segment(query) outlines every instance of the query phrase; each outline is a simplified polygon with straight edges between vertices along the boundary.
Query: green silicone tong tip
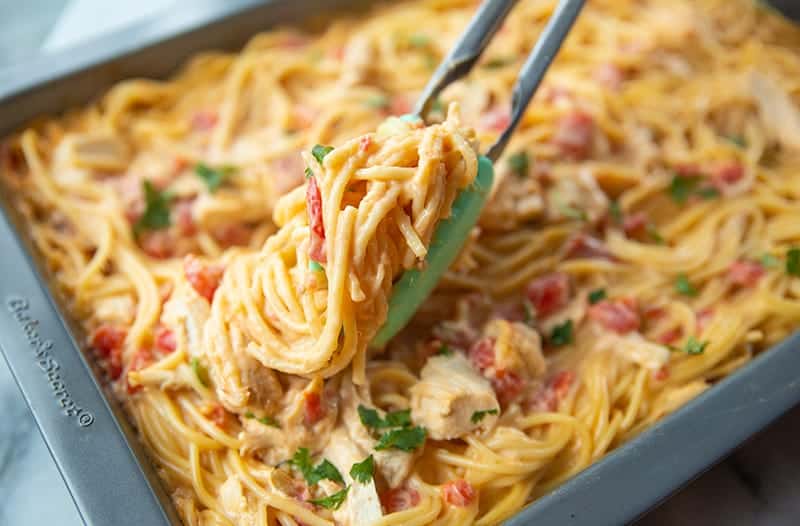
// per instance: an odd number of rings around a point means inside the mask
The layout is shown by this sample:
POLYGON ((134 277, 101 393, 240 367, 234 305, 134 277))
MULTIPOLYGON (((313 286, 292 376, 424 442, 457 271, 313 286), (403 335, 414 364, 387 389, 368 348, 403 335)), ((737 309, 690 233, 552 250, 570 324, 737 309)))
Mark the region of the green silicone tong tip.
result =
POLYGON ((441 221, 437 226, 429 247, 424 268, 407 270, 393 286, 387 320, 370 343, 372 347, 381 348, 406 325, 419 307, 427 298, 435 287, 441 277, 458 255, 476 223, 493 183, 494 173, 492 162, 486 157, 480 156, 478 174, 473 183, 459 193, 453 204, 450 217, 441 221))

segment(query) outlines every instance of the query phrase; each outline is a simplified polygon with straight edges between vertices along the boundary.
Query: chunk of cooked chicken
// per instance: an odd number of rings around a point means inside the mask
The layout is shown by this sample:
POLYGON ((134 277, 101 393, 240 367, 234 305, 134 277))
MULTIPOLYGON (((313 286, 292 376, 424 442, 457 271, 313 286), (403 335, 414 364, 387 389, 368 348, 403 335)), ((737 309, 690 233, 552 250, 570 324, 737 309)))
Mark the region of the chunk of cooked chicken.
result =
POLYGON ((342 61, 342 68, 343 74, 341 80, 342 85, 347 86, 353 86, 364 83, 370 75, 374 63, 375 53, 373 45, 373 40, 365 35, 357 35, 350 40, 345 49, 342 61))
POLYGON ((394 449, 373 451, 377 441, 371 436, 369 431, 362 423, 358 414, 358 405, 374 407, 368 393, 364 393, 357 389, 349 375, 344 375, 340 392, 340 415, 350 441, 361 451, 364 457, 373 452, 377 474, 383 477, 390 487, 398 487, 407 478, 410 473, 415 454, 394 449))
POLYGON ((220 485, 218 497, 220 503, 227 517, 233 520, 238 524, 254 524, 256 520, 254 513, 248 510, 248 506, 247 499, 244 494, 241 482, 238 476, 234 474, 228 477, 226 481, 220 485))
POLYGON ((411 412, 413 421, 427 428, 429 437, 439 440, 454 439, 476 430, 489 430, 495 425, 500 407, 491 384, 476 371, 462 354, 455 353, 449 356, 434 356, 429 358, 421 373, 421 380, 411 388, 411 412), (482 415, 479 419, 476 414, 482 415))
POLYGON ((72 135, 64 139, 66 148, 69 153, 70 160, 76 167, 105 171, 126 170, 130 157, 130 150, 127 144, 121 139, 113 134, 102 132, 95 132, 72 135))
POLYGON ((368 456, 352 442, 345 429, 339 428, 332 433, 327 446, 324 451, 324 457, 328 459, 335 465, 342 475, 346 484, 350 486, 348 497, 343 506, 333 514, 338 524, 349 526, 369 526, 382 517, 381 505, 375 484, 374 478, 365 483, 353 480, 349 473, 353 464, 361 462, 368 456))
POLYGON ((595 340, 595 347, 599 350, 611 350, 631 361, 652 370, 658 370, 669 361, 669 350, 662 345, 648 341, 639 332, 631 332, 621 335, 615 332, 603 330, 595 340))
POLYGON ((584 219, 592 223, 606 216, 609 204, 608 197, 598 185, 592 170, 587 168, 582 168, 575 174, 565 174, 558 177, 545 191, 546 215, 547 220, 584 219))
POLYGON ((509 370, 525 374, 532 379, 541 375, 546 371, 546 363, 541 348, 541 338, 536 330, 520 322, 511 322, 500 319, 495 319, 488 322, 483 332, 494 340, 494 366, 500 370, 509 370))

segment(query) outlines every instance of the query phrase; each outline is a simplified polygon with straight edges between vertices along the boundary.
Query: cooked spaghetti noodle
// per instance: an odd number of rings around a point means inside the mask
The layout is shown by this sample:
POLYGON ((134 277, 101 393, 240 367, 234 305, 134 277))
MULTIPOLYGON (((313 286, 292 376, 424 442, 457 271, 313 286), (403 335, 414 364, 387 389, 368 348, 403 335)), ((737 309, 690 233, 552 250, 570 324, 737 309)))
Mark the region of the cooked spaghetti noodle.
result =
POLYGON ((506 125, 515 73, 554 7, 553 0, 521 0, 471 76, 447 89, 424 125, 386 117, 406 114, 434 67, 473 14, 475 1, 417 0, 377 8, 364 18, 334 20, 319 34, 279 29, 256 36, 239 54, 204 53, 169 81, 127 80, 88 108, 36 123, 1 143, 0 176, 73 315, 85 326, 90 346, 145 442, 186 525, 498 524, 791 333, 800 321, 800 30, 748 0, 596 0, 586 7, 500 162, 492 197, 463 252, 409 327, 380 352, 366 346, 384 319, 393 280, 405 269, 422 263, 436 222, 447 215, 455 193, 474 177, 477 144, 489 145, 506 125))

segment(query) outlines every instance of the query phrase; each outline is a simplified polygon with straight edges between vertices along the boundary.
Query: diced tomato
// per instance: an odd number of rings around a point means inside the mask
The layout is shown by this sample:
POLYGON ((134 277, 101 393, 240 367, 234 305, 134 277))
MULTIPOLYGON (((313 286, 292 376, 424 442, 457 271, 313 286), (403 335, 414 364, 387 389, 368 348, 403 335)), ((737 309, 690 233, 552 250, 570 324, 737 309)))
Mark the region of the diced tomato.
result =
POLYGON ((388 114, 395 116, 399 116, 409 114, 412 110, 412 104, 410 100, 407 96, 403 95, 394 95, 390 100, 388 108, 388 114))
POLYGON ((176 221, 180 234, 184 236, 191 236, 195 234, 197 230, 193 214, 194 200, 181 200, 174 205, 174 213, 176 217, 176 221))
POLYGON ((642 309, 642 314, 645 319, 650 320, 657 320, 663 317, 667 312, 664 307, 654 307, 646 307, 642 309))
POLYGON ((569 277, 563 273, 558 272, 544 275, 532 281, 526 288, 525 294, 533 307, 538 317, 546 317, 558 311, 568 303, 570 295, 569 277))
POLYGON ((588 310, 588 314, 589 318, 597 322, 605 328, 621 334, 636 330, 640 327, 641 320, 635 300, 631 298, 625 298, 617 300, 605 300, 590 306, 588 310))
POLYGON ((247 225, 240 223, 228 223, 215 227, 212 233, 213 237, 221 244, 225 247, 248 245, 252 231, 247 225))
POLYGON ((309 426, 313 425, 322 419, 325 415, 325 409, 322 404, 322 399, 318 393, 312 391, 310 392, 304 393, 304 422, 309 426))
MULTIPOLYGON (((145 348, 140 348, 136 353, 131 361, 129 368, 129 371, 136 371, 146 368, 153 360, 152 350, 145 348)), ((126 376, 126 386, 128 394, 134 394, 142 390, 142 385, 132 385, 126 376)))
POLYGON ((114 349, 121 349, 127 336, 127 330, 110 324, 103 324, 94 331, 91 338, 91 346, 102 358, 108 358, 114 349))
POLYGON ((380 496, 380 500, 384 510, 388 514, 397 512, 412 508, 418 505, 421 499, 418 491, 414 489, 405 487, 398 487, 383 492, 380 496))
POLYGON ((321 193, 317 184, 315 176, 309 179, 306 193, 307 209, 311 233, 310 237, 309 258, 320 263, 326 263, 325 234, 325 230, 323 221, 322 200, 321 193))
POLYGON ((763 266, 756 262, 743 260, 739 260, 734 262, 729 268, 728 273, 728 279, 734 284, 743 287, 752 287, 756 285, 761 277, 765 274, 765 270, 763 266))
POLYGON ((490 109, 485 113, 481 115, 478 127, 484 130, 488 130, 496 132, 501 132, 508 128, 511 120, 509 108, 496 106, 490 109))
POLYGON ((614 63, 606 62, 596 68, 593 75, 594 79, 603 86, 614 91, 619 90, 624 79, 624 73, 622 69, 614 63))
POLYGON ((565 244, 565 257, 568 259, 604 259, 613 260, 613 255, 602 241, 587 234, 579 233, 569 239, 565 244))
POLYGON ((713 186, 722 191, 726 187, 734 184, 741 180, 744 176, 744 167, 737 161, 731 161, 720 164, 713 168, 711 175, 711 179, 713 186))
POLYGON ((197 293, 211 302, 213 300, 214 294, 220 283, 224 270, 222 267, 215 265, 208 265, 192 255, 188 255, 184 260, 184 272, 187 279, 197 293))
POLYGON ((655 380, 660 381, 664 381, 668 379, 670 375, 669 369, 667 365, 664 365, 655 372, 653 376, 655 380))
POLYGON ((673 344, 682 338, 683 334, 682 328, 676 327, 662 334, 657 338, 658 342, 667 345, 673 344))
POLYGON ((191 128, 197 131, 208 131, 214 128, 218 121, 218 115, 216 111, 212 110, 203 110, 193 113, 191 120, 191 128))
POLYGON ((579 160, 587 158, 591 152, 593 143, 595 128, 593 116, 579 110, 575 110, 562 117, 559 121, 553 138, 553 142, 559 149, 562 155, 579 160))
POLYGON ((155 339, 155 345, 162 353, 167 354, 171 353, 177 349, 177 341, 174 332, 166 327, 161 326, 156 330, 155 339))
POLYGON ((491 338, 485 337, 476 341, 470 348, 468 352, 468 355, 472 364, 478 369, 482 371, 494 365, 495 361, 494 341, 491 338))
POLYGON ((702 332, 706 328, 713 318, 714 312, 712 308, 707 308, 700 311, 695 314, 696 320, 696 328, 698 332, 702 332))
POLYGON ((568 394, 575 379, 575 374, 571 371, 561 371, 550 378, 543 388, 537 392, 532 401, 534 407, 542 411, 553 411, 557 410, 560 403, 568 394))
POLYGON ((467 507, 473 502, 476 496, 476 492, 470 484, 463 479, 458 479, 444 483, 442 487, 442 494, 445 501, 452 506, 461 507, 467 507))
POLYGON ((226 427, 228 419, 228 413, 222 405, 216 404, 206 415, 208 419, 212 421, 216 426, 222 428, 226 427))
POLYGON ((173 170, 176 175, 184 171, 190 164, 188 160, 184 157, 176 156, 173 160, 173 170))
POLYGON ((648 217, 646 213, 642 212, 638 212, 625 217, 623 224, 623 230, 626 236, 632 238, 640 236, 646 232, 646 228, 648 221, 648 217))
POLYGON ((122 363, 122 348, 113 349, 106 363, 107 370, 110 378, 113 380, 119 379, 122 373, 123 364, 122 363))
POLYGON ((496 376, 491 382, 494 389, 497 395, 498 400, 502 406, 506 406, 521 394, 525 384, 525 380, 512 371, 501 369, 496 372, 496 376))
POLYGON ((365 135, 360 138, 359 143, 359 152, 363 154, 368 152, 371 147, 373 143, 371 135, 365 135))
POLYGON ((139 237, 139 244, 143 251, 150 257, 158 259, 166 259, 173 256, 176 243, 175 236, 167 230, 157 230, 155 231, 149 231, 142 233, 139 237))

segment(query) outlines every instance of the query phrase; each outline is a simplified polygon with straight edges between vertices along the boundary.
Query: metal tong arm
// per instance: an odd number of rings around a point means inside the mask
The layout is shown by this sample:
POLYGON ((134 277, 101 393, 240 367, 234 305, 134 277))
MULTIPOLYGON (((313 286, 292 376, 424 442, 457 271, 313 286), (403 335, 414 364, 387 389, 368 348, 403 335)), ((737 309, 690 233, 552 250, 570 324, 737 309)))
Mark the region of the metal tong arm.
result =
POLYGON ((488 0, 483 2, 457 43, 438 67, 427 84, 418 102, 414 112, 418 117, 424 117, 431 103, 445 87, 469 73, 494 35, 501 26, 507 15, 517 0, 488 0))
POLYGON ((512 95, 510 123, 497 140, 489 149, 486 156, 494 162, 499 158, 514 132, 535 92, 572 26, 586 0, 560 0, 537 42, 522 67, 514 87, 512 95))

